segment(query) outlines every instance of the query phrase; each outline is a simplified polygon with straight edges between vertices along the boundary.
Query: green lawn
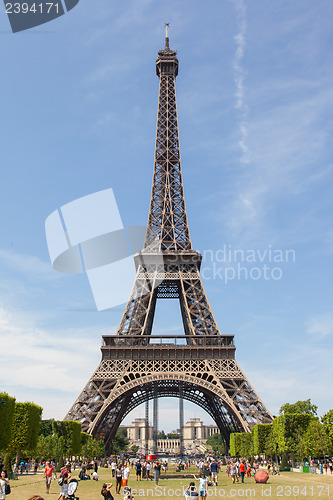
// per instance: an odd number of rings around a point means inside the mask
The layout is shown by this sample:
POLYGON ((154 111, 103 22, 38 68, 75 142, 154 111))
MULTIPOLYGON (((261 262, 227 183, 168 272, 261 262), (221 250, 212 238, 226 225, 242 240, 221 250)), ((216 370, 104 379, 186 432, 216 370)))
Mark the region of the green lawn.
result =
MULTIPOLYGON (((256 485, 253 478, 245 479, 245 484, 237 483, 233 486, 224 471, 219 476, 219 485, 210 489, 208 498, 253 498, 262 499, 266 498, 275 499, 288 498, 286 497, 305 499, 333 499, 333 476, 316 475, 301 473, 283 473, 279 476, 270 477, 267 485, 256 485)), ((164 479, 160 481, 159 488, 155 489, 154 481, 146 481, 136 482, 134 470, 131 470, 129 485, 133 490, 137 488, 136 498, 148 498, 154 500, 166 498, 179 498, 184 499, 183 490, 190 481, 186 479, 164 479)), ((39 494, 46 500, 48 498, 56 500, 59 493, 59 487, 56 480, 52 482, 50 495, 46 495, 42 473, 34 476, 20 476, 18 480, 11 481, 12 492, 7 500, 26 500, 34 494, 39 494)), ((96 482, 91 480, 80 482, 76 494, 81 500, 89 500, 102 499, 100 492, 103 481, 111 482, 111 469, 99 469, 100 480, 96 482)), ((122 500, 122 495, 115 495, 115 489, 111 488, 114 497, 122 500)), ((73 478, 78 476, 78 471, 72 471, 73 478)))

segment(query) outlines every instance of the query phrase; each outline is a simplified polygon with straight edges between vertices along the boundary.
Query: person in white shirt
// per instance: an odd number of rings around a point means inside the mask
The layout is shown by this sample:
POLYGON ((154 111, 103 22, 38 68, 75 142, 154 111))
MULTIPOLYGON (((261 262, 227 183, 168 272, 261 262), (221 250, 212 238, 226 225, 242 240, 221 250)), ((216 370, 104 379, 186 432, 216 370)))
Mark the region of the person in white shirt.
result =
POLYGON ((5 471, 3 471, 1 472, 0 481, 0 498, 1 500, 5 500, 6 498, 6 494, 5 489, 7 484, 8 486, 9 482, 8 478, 6 478, 6 474, 5 471))
POLYGON ((130 471, 130 470, 127 464, 123 469, 122 472, 122 485, 123 487, 127 487, 128 483, 128 478, 130 471))
POLYGON ((149 475, 151 467, 151 466, 150 462, 147 462, 146 467, 146 478, 149 479, 150 479, 150 475, 149 475))
POLYGON ((197 478, 193 473, 193 477, 197 480, 199 480, 199 499, 201 500, 205 500, 206 496, 207 498, 207 493, 208 481, 204 474, 201 474, 200 478, 197 478))

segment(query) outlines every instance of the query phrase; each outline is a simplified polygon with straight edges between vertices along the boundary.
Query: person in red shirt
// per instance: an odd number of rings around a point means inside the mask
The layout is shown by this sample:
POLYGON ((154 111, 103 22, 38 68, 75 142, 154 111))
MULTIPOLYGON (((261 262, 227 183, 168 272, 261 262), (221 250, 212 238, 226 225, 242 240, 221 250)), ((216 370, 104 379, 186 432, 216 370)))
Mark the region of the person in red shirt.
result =
POLYGON ((56 475, 54 467, 47 461, 44 469, 44 473, 43 477, 45 477, 46 487, 46 493, 49 494, 51 482, 52 480, 52 473, 54 473, 55 478, 56 476, 56 475))
POLYGON ((244 483, 245 471, 245 462, 246 461, 242 460, 239 466, 240 475, 242 480, 242 483, 244 483))

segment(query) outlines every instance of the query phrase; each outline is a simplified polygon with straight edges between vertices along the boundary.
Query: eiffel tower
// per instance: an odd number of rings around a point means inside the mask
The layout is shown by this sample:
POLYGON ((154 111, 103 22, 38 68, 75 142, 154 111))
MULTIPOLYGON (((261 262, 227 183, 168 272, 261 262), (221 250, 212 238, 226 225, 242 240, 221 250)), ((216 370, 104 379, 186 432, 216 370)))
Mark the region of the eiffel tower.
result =
POLYGON ((97 438, 102 435, 108 448, 122 420, 137 406, 152 399, 163 397, 177 397, 193 402, 205 410, 216 423, 228 444, 231 432, 249 431, 257 423, 268 423, 272 421, 272 417, 239 367, 235 359, 234 336, 221 334, 208 301, 200 276, 201 254, 193 250, 189 230, 183 188, 179 144, 175 84, 178 68, 177 52, 169 48, 168 25, 166 26, 165 48, 159 51, 156 63, 156 72, 159 79, 159 96, 154 171, 148 222, 143 250, 134 256, 136 267, 136 278, 116 334, 111 336, 103 336, 102 359, 98 367, 64 419, 80 421, 84 430, 97 438), (157 299, 178 298, 185 335, 173 336, 151 335, 157 299))

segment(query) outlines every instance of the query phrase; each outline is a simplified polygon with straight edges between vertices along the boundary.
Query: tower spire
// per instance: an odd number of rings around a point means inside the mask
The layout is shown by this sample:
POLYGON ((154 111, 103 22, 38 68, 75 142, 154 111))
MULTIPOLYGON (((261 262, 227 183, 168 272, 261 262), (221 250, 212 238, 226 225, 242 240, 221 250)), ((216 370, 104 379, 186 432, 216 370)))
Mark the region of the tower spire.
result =
POLYGON ((148 222, 144 248, 150 247, 154 243, 159 242, 161 251, 185 251, 192 250, 184 197, 179 144, 175 81, 178 71, 177 51, 169 49, 168 31, 169 23, 166 23, 166 30, 165 49, 159 50, 156 62, 156 72, 160 81, 155 155, 154 174, 148 222))
POLYGON ((169 23, 165 23, 166 32, 165 43, 165 50, 170 50, 169 43, 169 38, 168 33, 169 23))

